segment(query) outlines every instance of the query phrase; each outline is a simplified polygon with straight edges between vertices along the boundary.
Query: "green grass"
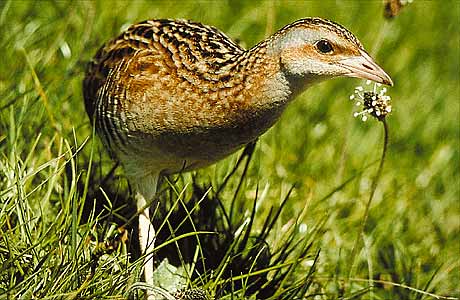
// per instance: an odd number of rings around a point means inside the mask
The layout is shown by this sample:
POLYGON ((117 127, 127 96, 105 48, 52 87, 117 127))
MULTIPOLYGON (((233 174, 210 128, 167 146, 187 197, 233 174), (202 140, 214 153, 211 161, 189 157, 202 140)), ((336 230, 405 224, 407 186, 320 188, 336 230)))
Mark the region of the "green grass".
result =
POLYGON ((339 22, 355 33, 369 51, 392 77, 396 85, 387 92, 393 99, 393 112, 387 120, 390 131, 387 159, 363 230, 360 234, 366 204, 382 148, 383 132, 381 124, 373 120, 363 123, 352 117, 353 108, 348 98, 359 80, 337 79, 314 86, 292 103, 276 126, 260 138, 246 172, 242 163, 221 192, 217 192, 242 152, 199 172, 171 177, 163 186, 155 224, 161 227, 157 260, 166 258, 181 269, 188 287, 200 287, 224 299, 257 299, 281 299, 440 299, 460 297, 460 124, 459 2, 415 1, 391 21, 384 20, 382 1, 202 1, 120 2, 52 1, 0 1, 0 8, 0 294, 0 299, 132 299, 141 294, 136 288, 140 273, 132 204, 123 170, 112 161, 93 132, 84 109, 81 86, 85 65, 101 44, 132 23, 150 18, 188 18, 216 26, 248 47, 287 23, 306 16, 321 16, 339 22), (361 239, 352 267, 352 250, 358 235, 361 239))

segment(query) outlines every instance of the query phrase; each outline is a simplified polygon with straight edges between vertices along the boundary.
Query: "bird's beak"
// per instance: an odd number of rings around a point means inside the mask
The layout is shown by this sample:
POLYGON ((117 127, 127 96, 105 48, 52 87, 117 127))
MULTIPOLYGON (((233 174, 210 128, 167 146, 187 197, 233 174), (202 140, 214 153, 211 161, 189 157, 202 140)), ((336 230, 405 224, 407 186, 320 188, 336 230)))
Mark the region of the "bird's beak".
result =
POLYGON ((393 86, 393 81, 385 71, 373 61, 373 59, 364 51, 360 51, 362 55, 344 59, 339 61, 339 65, 343 67, 350 72, 343 74, 346 76, 359 78, 366 79, 391 86, 393 86))

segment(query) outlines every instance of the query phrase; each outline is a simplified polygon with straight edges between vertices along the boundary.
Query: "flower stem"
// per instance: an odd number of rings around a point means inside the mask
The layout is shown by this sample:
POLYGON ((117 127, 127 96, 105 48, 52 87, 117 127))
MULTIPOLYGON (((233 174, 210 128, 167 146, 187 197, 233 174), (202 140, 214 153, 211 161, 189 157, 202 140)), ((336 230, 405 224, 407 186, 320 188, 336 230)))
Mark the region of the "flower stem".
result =
POLYGON ((370 208, 378 183, 379 183, 382 172, 387 151, 388 142, 389 138, 389 133, 388 126, 385 119, 381 120, 384 130, 384 136, 383 147, 379 165, 376 174, 372 183, 370 194, 368 200, 366 204, 365 210, 361 226, 357 234, 354 245, 352 249, 348 278, 351 278, 353 274, 353 270, 355 259, 359 245, 362 240, 361 238, 364 232, 367 222, 370 208))

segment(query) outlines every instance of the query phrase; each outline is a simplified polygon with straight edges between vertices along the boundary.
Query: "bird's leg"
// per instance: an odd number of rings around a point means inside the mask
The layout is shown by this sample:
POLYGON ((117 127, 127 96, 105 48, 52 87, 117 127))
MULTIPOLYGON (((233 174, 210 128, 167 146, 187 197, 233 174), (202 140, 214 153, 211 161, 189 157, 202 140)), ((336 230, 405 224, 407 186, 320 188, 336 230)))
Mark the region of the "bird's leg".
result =
MULTIPOLYGON (((136 188, 135 191, 135 199, 139 216, 138 215, 139 226, 138 230, 141 255, 144 255, 144 262, 143 266, 145 281, 148 284, 153 285, 154 281, 154 273, 153 275, 154 268, 153 251, 156 237, 155 230, 151 222, 149 210, 150 206, 150 201, 152 201, 156 193, 159 175, 160 174, 155 174, 138 179, 134 183, 136 188)), ((147 291, 147 299, 152 300, 156 299, 154 291, 147 291)))

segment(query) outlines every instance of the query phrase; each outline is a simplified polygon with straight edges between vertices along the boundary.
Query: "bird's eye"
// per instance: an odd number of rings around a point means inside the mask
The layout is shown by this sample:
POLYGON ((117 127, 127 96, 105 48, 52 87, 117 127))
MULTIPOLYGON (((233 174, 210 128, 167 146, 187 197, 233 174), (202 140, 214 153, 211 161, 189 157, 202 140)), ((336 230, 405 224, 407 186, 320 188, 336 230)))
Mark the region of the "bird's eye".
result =
POLYGON ((326 40, 321 40, 316 43, 316 48, 321 52, 326 54, 327 53, 331 53, 333 50, 333 48, 330 42, 326 40))

